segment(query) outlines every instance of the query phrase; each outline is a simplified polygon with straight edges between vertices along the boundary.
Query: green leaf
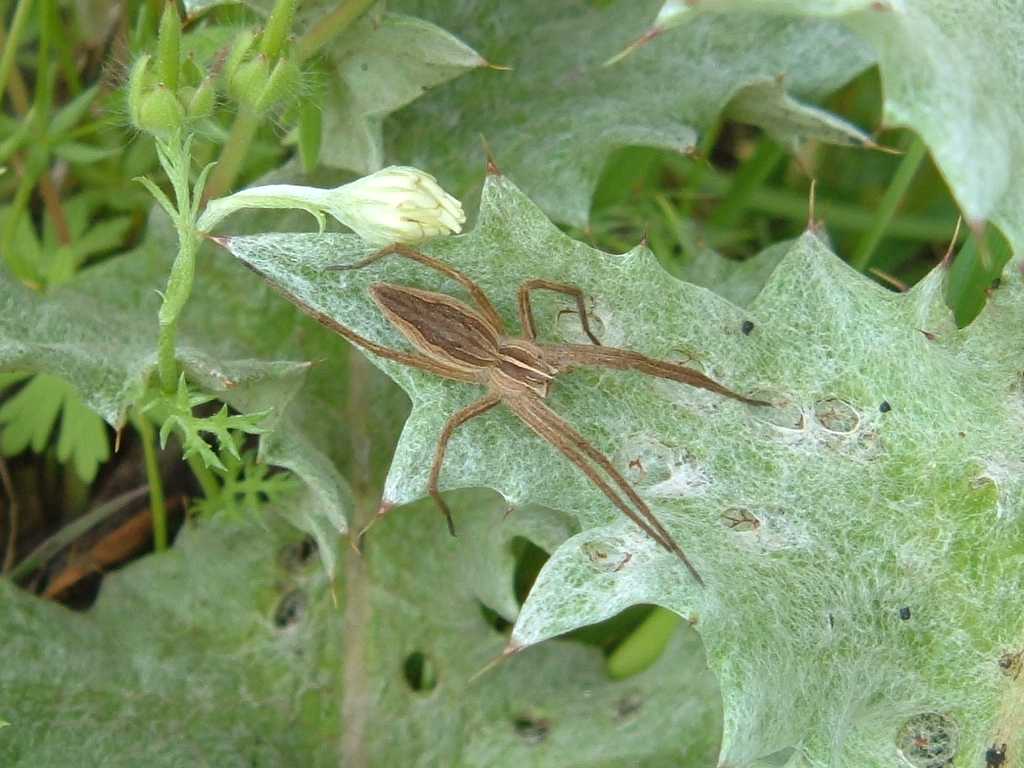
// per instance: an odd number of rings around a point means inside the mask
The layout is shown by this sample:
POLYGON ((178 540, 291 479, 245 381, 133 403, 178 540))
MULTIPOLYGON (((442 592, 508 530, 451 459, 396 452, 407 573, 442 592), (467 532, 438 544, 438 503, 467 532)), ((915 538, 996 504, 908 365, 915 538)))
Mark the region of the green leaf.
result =
POLYGON ((619 682, 606 678, 600 651, 574 643, 554 643, 502 663, 475 682, 470 678, 501 652, 506 639, 481 613, 487 592, 512 593, 511 537, 544 523, 539 511, 524 510, 508 521, 493 497, 477 493, 454 500, 464 525, 459 540, 450 537, 434 511, 425 505, 395 512, 372 530, 368 557, 344 553, 346 578, 339 585, 336 605, 322 570, 303 558, 303 545, 279 526, 228 520, 187 526, 172 549, 107 576, 97 604, 85 615, 28 596, 0 580, 0 657, 19 662, 0 665, 0 689, 5 691, 4 716, 18 724, 0 737, 0 763, 11 768, 43 768, 83 764, 121 768, 208 765, 336 766, 353 764, 406 766, 424 764, 473 768, 709 765, 713 759, 720 719, 716 687, 703 662, 700 644, 692 630, 675 634, 668 655, 646 672, 619 682), (434 671, 434 678, 416 674, 416 660, 434 671))
POLYGON ((6 456, 14 456, 29 448, 38 453, 42 452, 50 442, 52 433, 60 416, 61 423, 57 444, 57 459, 63 463, 71 462, 77 474, 87 484, 95 478, 98 468, 110 455, 108 436, 101 419, 84 405, 75 387, 54 375, 40 374, 33 377, 15 394, 7 399, 0 408, 0 453, 6 456))
POLYGON ((909 127, 921 135, 969 221, 979 224, 990 219, 1003 230, 1017 254, 1024 250, 1024 182, 1014 170, 1024 145, 1024 91, 1018 86, 1024 76, 1024 58, 1020 53, 1020 42, 1024 37, 1024 14, 1019 3, 963 2, 959 0, 903 0, 896 2, 814 0, 797 4, 786 0, 704 0, 697 6, 688 9, 671 0, 665 6, 674 6, 674 24, 702 26, 705 22, 701 15, 705 11, 735 12, 740 16, 769 12, 841 19, 875 48, 883 81, 885 125, 909 127))
MULTIPOLYGON (((1008 268, 993 299, 973 326, 958 332, 943 301, 943 270, 934 272, 906 295, 892 294, 847 267, 812 233, 795 242, 760 294, 746 309, 668 276, 644 247, 620 256, 605 255, 560 233, 506 177, 488 177, 478 225, 466 236, 436 240, 428 251, 477 279, 515 330, 515 286, 532 277, 578 284, 589 298, 602 342, 669 359, 686 359, 731 388, 770 397, 777 405, 761 409, 634 373, 582 370, 560 377, 547 402, 618 466, 690 555, 709 586, 702 590, 674 558, 627 521, 581 473, 502 408, 460 426, 449 447, 441 478, 442 488, 493 487, 515 506, 538 502, 572 514, 582 531, 555 550, 517 619, 510 648, 523 648, 646 602, 662 605, 695 622, 723 690, 726 726, 720 763, 743 766, 795 749, 790 765, 893 766, 919 737, 946 741, 955 760, 969 765, 993 743, 1020 749, 1018 685, 999 666, 1006 654, 1022 646, 1024 615, 1007 611, 1007 599, 1023 590, 1021 527, 1024 516, 1024 440, 1019 429, 1021 330, 1024 326, 1024 279, 1016 265, 1008 268)), ((229 239, 230 250, 284 293, 381 344, 409 348, 371 302, 367 288, 380 280, 464 295, 450 281, 397 257, 354 272, 326 271, 324 265, 353 262, 362 253, 354 238, 336 235, 268 235, 229 239)), ((414 404, 392 463, 384 497, 398 503, 423 496, 438 434, 449 415, 482 396, 483 390, 371 357, 408 392, 414 404)), ((535 304, 540 339, 583 342, 568 300, 546 295, 535 304)))
POLYGON ((469 70, 488 66, 487 62, 471 48, 441 28, 416 18, 390 13, 379 15, 370 13, 359 20, 330 47, 330 56, 334 71, 327 84, 327 98, 324 104, 323 133, 331 139, 322 145, 321 157, 324 164, 348 169, 363 174, 378 170, 384 165, 382 123, 386 116, 420 97, 431 88, 455 78, 469 70))
MULTIPOLYGON (((298 490, 296 478, 289 473, 271 473, 269 466, 258 461, 255 451, 246 451, 237 458, 229 452, 223 455, 225 467, 220 473, 221 485, 218 495, 200 500, 192 509, 199 514, 209 517, 221 515, 231 518, 241 519, 247 515, 258 513, 263 507, 279 508, 298 490)), ((236 454, 238 441, 236 437, 236 454)))
POLYGON ((603 63, 644 30, 658 6, 650 1, 568 5, 541 0, 510 3, 493 0, 451 3, 404 0, 391 7, 444 24, 490 59, 513 68, 510 72, 476 71, 418 101, 388 127, 389 158, 423 168, 436 175, 444 188, 465 197, 478 185, 484 171, 481 135, 491 145, 498 164, 553 218, 582 228, 587 224, 591 198, 609 153, 626 145, 644 145, 686 152, 694 149, 698 134, 709 129, 737 98, 743 116, 787 136, 806 135, 849 143, 852 129, 831 116, 799 102, 820 100, 873 62, 869 48, 837 22, 826 20, 789 20, 759 15, 703 16, 690 26, 668 32, 613 67, 603 63), (782 86, 753 88, 779 78, 782 86))
POLYGON ((241 414, 229 414, 226 404, 210 416, 195 415, 192 409, 215 400, 214 396, 203 393, 195 393, 189 388, 184 373, 180 377, 176 393, 169 397, 159 390, 155 390, 145 399, 142 412, 151 414, 161 425, 159 435, 160 445, 163 449, 171 432, 177 432, 182 441, 184 458, 199 455, 206 467, 228 472, 217 452, 211 447, 205 435, 209 435, 215 440, 220 452, 236 459, 241 459, 236 442, 240 436, 262 434, 267 431, 261 424, 271 412, 271 409, 241 414))

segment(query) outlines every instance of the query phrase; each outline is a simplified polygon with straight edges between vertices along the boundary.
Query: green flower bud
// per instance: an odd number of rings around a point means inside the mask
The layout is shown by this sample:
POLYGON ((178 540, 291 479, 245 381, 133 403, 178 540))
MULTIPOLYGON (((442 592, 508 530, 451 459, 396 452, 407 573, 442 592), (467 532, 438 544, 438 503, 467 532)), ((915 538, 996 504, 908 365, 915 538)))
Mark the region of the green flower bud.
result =
POLYGON ((297 3, 297 0, 277 0, 262 35, 260 46, 260 52, 271 59, 278 57, 281 52, 285 41, 290 31, 297 3))
POLYGON ((131 122, 136 128, 141 128, 141 108, 151 55, 145 54, 138 59, 132 67, 128 82, 128 105, 131 122))
POLYGON ((251 30, 247 29, 240 32, 236 37, 226 58, 223 70, 224 80, 229 90, 237 72, 245 60, 255 40, 255 35, 251 30))
POLYGON ((184 110, 176 95, 169 89, 162 85, 158 86, 144 95, 141 99, 138 118, 136 125, 140 129, 161 137, 169 136, 182 125, 184 118, 184 110))
POLYGON ((195 89, 188 102, 187 113, 190 119, 202 119, 208 117, 212 114, 216 95, 214 82, 212 77, 207 77, 200 83, 199 87, 195 89))
POLYGON ((168 2, 165 6, 160 22, 158 37, 158 51, 157 56, 158 70, 161 81, 172 91, 177 89, 179 80, 180 62, 181 24, 176 7, 173 2, 168 2))
POLYGON ((258 111, 268 110, 281 100, 294 95, 294 89, 299 80, 300 73, 298 67, 285 58, 280 58, 266 82, 265 86, 255 106, 258 111))
POLYGON ((266 58, 258 54, 257 56, 241 64, 229 84, 229 91, 234 99, 240 103, 251 108, 255 108, 268 82, 269 76, 269 66, 266 58))
POLYGON ((204 79, 205 73, 196 63, 194 57, 190 55, 183 62, 181 70, 184 82, 194 85, 199 84, 204 79))

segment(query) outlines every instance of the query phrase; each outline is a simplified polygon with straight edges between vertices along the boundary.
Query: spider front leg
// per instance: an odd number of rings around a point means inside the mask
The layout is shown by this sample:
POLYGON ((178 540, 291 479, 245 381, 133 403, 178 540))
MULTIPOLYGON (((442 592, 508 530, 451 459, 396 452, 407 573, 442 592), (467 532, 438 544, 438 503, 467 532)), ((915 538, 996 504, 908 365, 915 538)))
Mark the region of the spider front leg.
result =
POLYGON ((455 536, 455 529, 451 513, 439 490, 438 483, 448 443, 452 435, 457 428, 471 419, 484 413, 498 404, 502 399, 496 395, 489 395, 452 414, 446 423, 439 438, 428 482, 428 492, 444 515, 451 535, 455 536))
POLYGON ((358 269, 368 266, 390 255, 397 255, 415 261, 456 281, 468 291, 487 320, 501 333, 505 332, 503 321, 493 305, 478 284, 462 272, 440 260, 434 258, 406 246, 397 243, 386 247, 355 263, 342 265, 331 265, 325 268, 332 271, 344 271, 358 269))
POLYGON ((568 284, 555 282, 542 279, 531 279, 521 285, 518 292, 518 303, 519 315, 524 335, 531 340, 536 340, 536 329, 530 301, 530 291, 535 290, 548 290, 566 295, 575 299, 582 328, 594 345, 601 346, 600 342, 592 332, 590 328, 586 312, 583 292, 579 287, 568 284))

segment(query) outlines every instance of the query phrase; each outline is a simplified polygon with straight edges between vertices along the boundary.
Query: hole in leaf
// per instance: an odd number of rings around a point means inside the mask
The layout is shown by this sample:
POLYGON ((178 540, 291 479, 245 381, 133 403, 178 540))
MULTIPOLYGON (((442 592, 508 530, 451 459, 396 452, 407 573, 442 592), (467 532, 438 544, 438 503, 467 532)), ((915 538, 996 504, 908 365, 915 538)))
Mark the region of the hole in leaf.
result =
POLYGON ((902 758, 913 768, 943 768, 952 763, 959 747, 959 730, 955 721, 947 715, 936 713, 925 713, 914 716, 904 723, 897 736, 897 748, 902 758))
POLYGON ((860 422, 860 417, 851 405, 837 398, 828 398, 815 403, 815 417, 821 426, 828 431, 839 434, 850 434, 856 430, 860 422))
POLYGON ((631 693, 622 697, 616 704, 616 719, 620 722, 625 722, 633 720, 642 707, 643 701, 640 695, 636 693, 631 693))
POLYGON ((541 569, 549 557, 548 553, 529 540, 523 537, 516 537, 511 540, 509 546, 516 561, 513 580, 514 593, 520 606, 524 603, 541 569))
POLYGON ((985 768, 1002 768, 1006 762, 1007 743, 1003 743, 998 745, 994 744, 986 750, 985 757, 985 768))
POLYGON ((282 596, 275 610, 273 620, 275 627, 282 628, 296 624, 301 618, 306 606, 306 594, 300 590, 293 590, 282 596))
POLYGON ((309 535, 298 541, 287 545, 279 551, 278 560, 281 566, 288 570, 296 570, 306 565, 318 550, 315 540, 309 535))
POLYGON ((1015 679, 1018 678, 1024 665, 1024 651, 1007 651, 1001 655, 998 664, 1003 673, 1015 679))
POLYGON ((503 634, 508 632, 512 625, 509 621, 488 606, 481 602, 479 606, 481 614, 487 624, 503 634))
POLYGON ((437 675, 432 661, 423 652, 417 651, 407 656, 403 664, 403 675, 411 690, 419 692, 433 690, 437 684, 437 675))
POLYGON ((520 715, 513 720, 513 725, 516 733, 526 742, 532 744, 538 744, 544 741, 550 731, 551 725, 550 721, 544 718, 527 715, 520 715))

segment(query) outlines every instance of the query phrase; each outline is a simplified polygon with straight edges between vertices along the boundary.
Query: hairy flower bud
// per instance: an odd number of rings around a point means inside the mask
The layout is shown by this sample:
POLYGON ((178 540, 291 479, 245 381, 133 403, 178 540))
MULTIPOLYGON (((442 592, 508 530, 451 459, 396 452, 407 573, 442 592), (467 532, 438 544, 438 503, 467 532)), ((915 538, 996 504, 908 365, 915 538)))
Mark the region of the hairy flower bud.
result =
POLYGON ((325 214, 348 226, 370 244, 381 246, 396 243, 414 244, 435 236, 459 233, 466 219, 460 203, 441 188, 434 177, 413 167, 392 166, 335 189, 323 189, 293 185, 271 185, 252 188, 209 202, 197 225, 199 229, 207 232, 230 213, 245 208, 298 208, 306 210, 316 217, 322 228, 325 214))
POLYGON ((413 167, 392 166, 333 190, 327 212, 349 227, 371 244, 382 245, 395 242, 414 243, 439 235, 459 233, 466 218, 460 203, 441 188, 434 177, 413 167))

